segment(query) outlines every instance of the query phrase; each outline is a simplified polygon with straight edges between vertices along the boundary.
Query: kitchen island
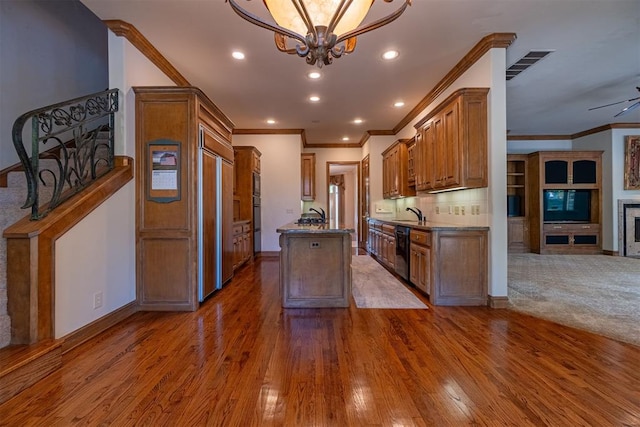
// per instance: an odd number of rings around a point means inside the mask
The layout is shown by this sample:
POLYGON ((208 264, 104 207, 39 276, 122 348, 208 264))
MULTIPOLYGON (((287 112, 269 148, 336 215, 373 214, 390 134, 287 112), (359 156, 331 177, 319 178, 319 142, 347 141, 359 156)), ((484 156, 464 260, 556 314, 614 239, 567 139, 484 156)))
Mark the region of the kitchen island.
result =
POLYGON ((351 273, 351 234, 355 229, 344 228, 330 222, 325 224, 305 224, 289 223, 275 230, 280 233, 279 244, 281 249, 280 256, 280 290, 283 308, 348 307, 350 303, 352 282, 351 273))

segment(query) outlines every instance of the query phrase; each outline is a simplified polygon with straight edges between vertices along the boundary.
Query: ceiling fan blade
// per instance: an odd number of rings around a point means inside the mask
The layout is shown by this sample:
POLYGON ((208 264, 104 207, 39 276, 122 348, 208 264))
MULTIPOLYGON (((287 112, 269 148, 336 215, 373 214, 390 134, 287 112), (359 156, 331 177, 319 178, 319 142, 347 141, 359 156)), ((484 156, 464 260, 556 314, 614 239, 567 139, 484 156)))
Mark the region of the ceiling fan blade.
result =
MULTIPOLYGON (((640 101, 639 101, 630 106, 625 108, 613 117, 617 117, 621 115, 625 114, 630 111, 640 106, 640 101)), ((640 99, 640 98, 634 98, 636 99, 640 99)))
POLYGON ((589 108, 588 111, 594 110, 611 106, 619 104, 626 102, 629 102, 626 100, 622 101, 621 101, 608 104, 599 106, 597 107, 589 108))
POLYGON ((631 102, 640 99, 640 97, 630 99, 621 101, 608 104, 596 107, 590 108, 587 110, 589 111, 602 108, 611 106, 627 102, 631 102))

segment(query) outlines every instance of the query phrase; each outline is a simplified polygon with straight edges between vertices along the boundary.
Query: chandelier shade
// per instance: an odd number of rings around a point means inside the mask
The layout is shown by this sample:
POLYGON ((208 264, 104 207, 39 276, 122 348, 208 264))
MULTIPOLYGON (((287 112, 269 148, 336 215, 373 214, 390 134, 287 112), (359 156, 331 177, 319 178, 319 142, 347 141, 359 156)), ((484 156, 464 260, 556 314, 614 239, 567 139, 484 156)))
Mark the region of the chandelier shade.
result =
MULTIPOLYGON (((394 12, 367 25, 361 25, 375 0, 263 0, 264 4, 276 24, 272 24, 240 7, 237 0, 226 0, 235 12, 244 19, 256 25, 274 32, 276 46, 280 51, 306 58, 306 63, 320 67, 333 63, 333 59, 352 52, 355 48, 357 36, 381 27, 397 19, 411 3, 413 0, 401 0, 402 5, 394 12), (296 46, 288 46, 290 41, 294 42, 296 46)), ((395 0, 382 0, 389 4, 395 0)))
MULTIPOLYGON (((277 24, 299 34, 306 34, 309 32, 302 17, 291 0, 264 0, 264 3, 277 24)), ((366 16, 374 0, 353 0, 348 6, 344 7, 345 12, 333 31, 334 35, 339 36, 353 30, 359 26, 366 16)), ((312 24, 314 27, 323 26, 328 28, 335 13, 340 6, 341 0, 310 0, 304 3, 312 24)))

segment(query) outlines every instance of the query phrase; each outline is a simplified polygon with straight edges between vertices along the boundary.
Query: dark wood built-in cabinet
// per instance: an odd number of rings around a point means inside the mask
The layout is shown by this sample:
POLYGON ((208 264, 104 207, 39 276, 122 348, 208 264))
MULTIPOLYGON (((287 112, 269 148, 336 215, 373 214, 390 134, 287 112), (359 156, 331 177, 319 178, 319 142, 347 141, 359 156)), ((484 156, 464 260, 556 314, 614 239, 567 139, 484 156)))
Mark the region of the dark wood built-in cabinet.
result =
POLYGON ((204 298, 233 276, 233 245, 232 241, 233 201, 233 149, 230 142, 233 124, 199 89, 191 87, 135 87, 136 100, 136 258, 137 264, 136 279, 138 304, 142 310, 195 310, 204 298))
POLYGON ((487 88, 465 88, 455 92, 415 125, 417 132, 415 139, 415 189, 419 192, 433 192, 456 189, 486 187, 488 183, 487 155, 487 88))
POLYGON ((253 257, 251 225, 250 221, 239 221, 233 223, 233 266, 234 270, 240 267, 253 257))
POLYGON ((527 177, 531 185, 527 187, 530 218, 530 245, 533 252, 544 254, 594 254, 602 252, 601 237, 602 215, 602 204, 601 151, 547 151, 531 153, 528 157, 528 170, 527 177))
POLYGON ((316 168, 316 164, 315 153, 301 153, 301 201, 314 201, 316 196, 315 172, 316 168))
POLYGON ((511 154, 507 156, 507 204, 508 246, 509 252, 529 252, 529 221, 527 197, 527 167, 528 155, 524 154, 511 154))
POLYGON ((368 229, 369 239, 369 249, 372 254, 376 256, 377 260, 383 265, 393 270, 395 266, 396 250, 395 226, 387 224, 374 220, 370 220, 368 229))
POLYGON ((416 196, 415 188, 409 186, 408 163, 408 148, 407 144, 409 140, 398 140, 382 153, 383 159, 383 197, 387 199, 392 199, 411 196, 416 196))
POLYGON ((248 221, 251 231, 249 234, 249 248, 251 248, 251 255, 248 259, 252 258, 253 254, 260 252, 261 224, 261 196, 260 192, 261 180, 261 153, 256 147, 250 146, 234 146, 235 159, 234 172, 235 180, 233 200, 234 198, 234 221, 248 221))

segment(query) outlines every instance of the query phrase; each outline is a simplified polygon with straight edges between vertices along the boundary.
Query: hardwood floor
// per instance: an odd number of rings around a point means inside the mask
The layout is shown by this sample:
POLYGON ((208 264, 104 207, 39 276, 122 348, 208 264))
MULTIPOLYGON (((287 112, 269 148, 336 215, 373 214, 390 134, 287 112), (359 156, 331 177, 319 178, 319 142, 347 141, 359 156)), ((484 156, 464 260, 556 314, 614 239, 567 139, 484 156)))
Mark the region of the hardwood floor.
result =
POLYGON ((0 406, 0 426, 50 425, 181 426, 219 425, 230 426, 270 425, 313 426, 406 425, 559 426, 640 426, 640 348, 510 311, 478 307, 468 308, 432 307, 422 310, 348 309, 281 309, 278 293, 278 258, 263 258, 239 271, 232 283, 209 299, 197 313, 140 312, 64 356, 62 368, 0 406))

